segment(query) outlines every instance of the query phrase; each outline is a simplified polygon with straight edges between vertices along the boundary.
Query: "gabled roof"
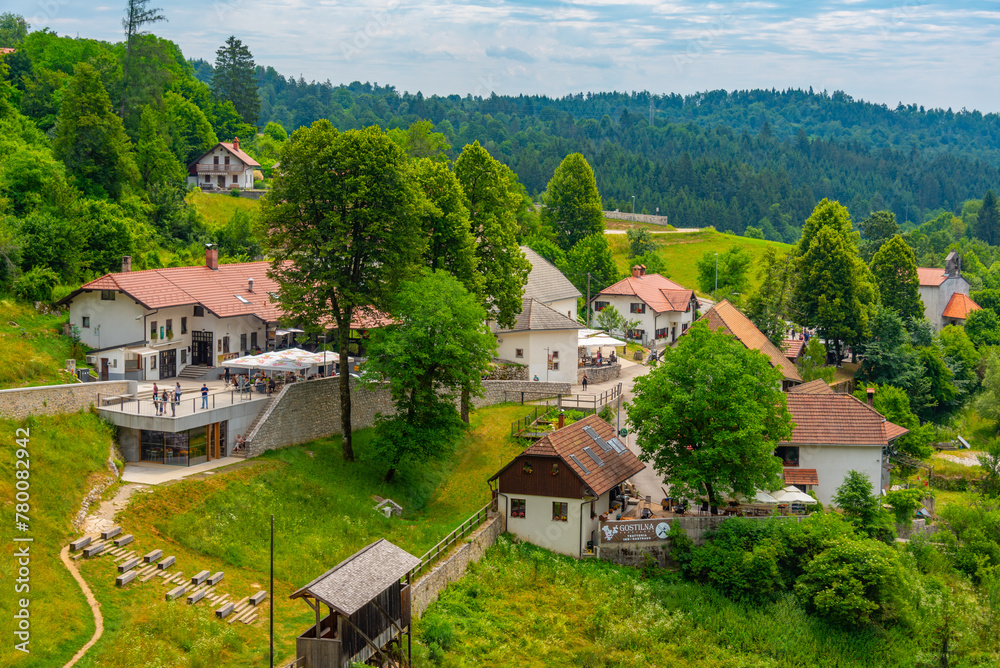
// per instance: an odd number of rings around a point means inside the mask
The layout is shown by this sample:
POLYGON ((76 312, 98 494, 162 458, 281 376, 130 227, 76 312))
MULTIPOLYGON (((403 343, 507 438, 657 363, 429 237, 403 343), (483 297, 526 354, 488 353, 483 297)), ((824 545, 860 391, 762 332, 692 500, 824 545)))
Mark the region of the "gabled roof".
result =
POLYGON ((805 341, 794 339, 783 339, 781 347, 788 359, 793 362, 801 355, 805 345, 805 341))
POLYGON ((823 378, 818 378, 811 381, 800 384, 793 387, 788 390, 788 394, 810 394, 814 395, 823 394, 835 394, 834 390, 829 385, 823 378))
POLYGON ((727 300, 723 299, 703 314, 700 320, 705 320, 712 330, 722 329, 735 337, 749 349, 757 350, 765 354, 769 359, 772 366, 781 370, 785 380, 801 382, 802 378, 797 368, 752 322, 727 300))
MULTIPOLYGON (((616 436, 614 427, 594 414, 547 435, 525 450, 519 457, 525 455, 549 457, 558 457, 597 497, 644 469, 644 465, 631 451, 624 447, 619 451, 613 448, 606 450, 588 434, 586 428, 592 429, 606 443, 616 436), (593 453, 600 462, 596 461, 587 450, 593 453)), ((512 465, 513 460, 489 480, 494 480, 507 468, 512 465)))
POLYGON ((982 308, 966 294, 959 292, 954 292, 950 299, 942 314, 942 317, 960 319, 966 319, 969 313, 978 310, 982 308))
MULTIPOLYGON (((204 265, 163 268, 107 274, 85 284, 61 300, 60 304, 68 303, 84 291, 111 290, 124 293, 148 310, 188 305, 200 305, 218 317, 254 315, 266 322, 278 322, 283 315, 278 303, 272 300, 270 293, 277 293, 280 288, 278 283, 268 276, 269 261, 219 265, 216 271, 204 265), (249 278, 254 279, 254 291, 249 291, 249 278)), ((354 327, 365 329, 381 326, 392 321, 379 312, 361 312, 354 319, 354 327)))
POLYGON ((534 331, 577 330, 584 328, 582 325, 534 298, 524 297, 522 301, 522 309, 513 327, 509 329, 498 330, 498 333, 534 331))
POLYGON ((815 469, 783 468, 783 478, 785 483, 791 485, 819 485, 817 470, 815 469))
POLYGON ((580 298, 582 296, 580 292, 556 267, 528 246, 520 246, 521 250, 531 265, 527 283, 525 286, 523 296, 535 299, 546 304, 559 300, 580 298))
POLYGON ((362 608, 420 564, 421 560, 383 538, 356 553, 292 594, 289 598, 293 599, 308 595, 317 599, 343 615, 350 616, 362 608))
POLYGON ((789 393, 785 396, 794 427, 791 439, 783 444, 792 445, 887 445, 893 440, 907 433, 907 429, 888 421, 878 412, 850 394, 813 394, 789 393))
POLYGON ((629 276, 601 291, 597 296, 608 296, 612 295, 635 296, 655 312, 659 313, 668 312, 686 312, 695 296, 693 291, 658 274, 645 274, 641 276, 629 276))
POLYGON ((944 269, 936 268, 929 268, 917 267, 919 285, 927 287, 934 286, 940 286, 943 282, 949 278, 944 269))
POLYGON ((220 146, 226 150, 248 167, 260 167, 260 164, 250 156, 241 150, 235 142, 220 142, 202 154, 196 159, 189 164, 189 171, 194 169, 194 165, 198 163, 202 158, 211 153, 220 146))

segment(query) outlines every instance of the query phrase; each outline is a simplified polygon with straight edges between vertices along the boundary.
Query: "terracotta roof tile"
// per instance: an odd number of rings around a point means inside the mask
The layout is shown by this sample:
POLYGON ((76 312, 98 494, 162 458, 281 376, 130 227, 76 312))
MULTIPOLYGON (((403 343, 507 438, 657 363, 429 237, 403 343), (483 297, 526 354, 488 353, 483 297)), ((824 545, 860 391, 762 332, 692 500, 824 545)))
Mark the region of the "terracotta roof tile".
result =
POLYGON ((819 485, 817 469, 784 468, 783 471, 784 483, 791 485, 819 485))
MULTIPOLYGON (((616 435, 613 427, 594 414, 545 436, 521 453, 539 456, 558 456, 597 496, 601 495, 644 469, 644 464, 627 448, 620 454, 614 450, 605 451, 584 431, 584 427, 591 427, 601 439, 608 441, 616 435), (583 448, 588 447, 604 464, 599 465, 583 448), (574 461, 573 456, 581 463, 583 468, 574 461)), ((490 479, 500 476, 499 472, 490 479)))
POLYGON ((784 379, 801 382, 802 378, 796 366, 769 340, 756 327, 752 322, 729 302, 724 299, 708 310, 700 319, 706 321, 713 330, 721 328, 738 339, 749 349, 757 350, 765 354, 770 360, 772 366, 782 371, 784 379))
POLYGON ((640 277, 630 276, 602 290, 598 296, 605 295, 618 295, 635 296, 657 313, 681 311, 686 312, 695 298, 694 292, 658 274, 646 274, 640 277))
POLYGON ((793 387, 788 390, 788 394, 810 394, 814 395, 825 394, 834 394, 834 391, 825 380, 819 378, 793 387))
POLYGON ((258 167, 261 165, 250 156, 235 146, 235 144, 231 142, 220 142, 220 145, 227 149, 236 157, 247 166, 254 167, 258 167))
POLYGON ((801 355, 805 345, 805 341, 796 339, 784 339, 782 342, 782 349, 789 360, 794 362, 801 355))
MULTIPOLYGON (((218 317, 228 317, 244 315, 255 315, 265 322, 278 322, 282 316, 279 304, 270 298, 270 293, 279 291, 279 284, 267 275, 270 262, 256 262, 218 265, 218 270, 211 270, 205 265, 163 268, 107 274, 87 283, 59 302, 66 303, 85 290, 115 290, 125 293, 149 309, 199 304, 218 317), (249 278, 254 279, 254 292, 249 291, 249 278), (237 295, 245 299, 245 304, 237 295)), ((391 321, 388 317, 377 311, 358 312, 354 320, 355 327, 365 329, 381 326, 391 321)))
POLYGON ((892 440, 908 432, 905 428, 886 421, 881 414, 849 394, 812 394, 790 393, 786 395, 788 408, 794 424, 792 438, 785 444, 794 445, 886 445, 892 440))
POLYGON ((966 319, 969 313, 977 310, 981 310, 981 307, 967 295, 960 292, 956 292, 951 297, 941 316, 948 318, 966 319))
POLYGON ((929 268, 917 267, 919 285, 924 286, 940 286, 948 277, 945 273, 945 269, 933 268, 929 268))

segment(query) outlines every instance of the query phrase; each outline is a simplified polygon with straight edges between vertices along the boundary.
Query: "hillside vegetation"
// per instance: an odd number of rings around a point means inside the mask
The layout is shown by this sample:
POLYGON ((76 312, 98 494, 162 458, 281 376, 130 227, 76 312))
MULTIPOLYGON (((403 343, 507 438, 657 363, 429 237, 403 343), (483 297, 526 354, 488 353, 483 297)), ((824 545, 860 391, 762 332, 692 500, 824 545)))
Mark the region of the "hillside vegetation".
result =
POLYGON ((2 298, 0 302, 0 389, 78 382, 76 378, 65 370, 66 360, 75 357, 79 366, 84 366, 83 349, 74 346, 70 338, 62 335, 62 325, 68 320, 65 312, 59 315, 38 312, 30 305, 2 298))

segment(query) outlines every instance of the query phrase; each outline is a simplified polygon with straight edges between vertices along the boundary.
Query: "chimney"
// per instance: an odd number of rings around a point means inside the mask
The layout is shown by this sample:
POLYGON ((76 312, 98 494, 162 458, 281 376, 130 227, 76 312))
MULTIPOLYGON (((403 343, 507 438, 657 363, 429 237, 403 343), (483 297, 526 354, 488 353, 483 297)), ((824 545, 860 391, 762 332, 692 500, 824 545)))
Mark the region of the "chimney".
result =
POLYGON ((214 248, 206 248, 206 267, 214 271, 218 270, 218 250, 214 248))
POLYGON ((646 272, 646 266, 644 265, 639 265, 640 275, 640 276, 644 276, 646 272))
POLYGON ((253 292, 254 280, 251 276, 249 279, 248 277, 248 291, 252 293, 253 292))
POLYGON ((640 265, 635 265, 633 266, 632 267, 632 277, 638 278, 642 275, 640 267, 640 265))
POLYGON ((233 142, 232 141, 234 150, 239 150, 239 139, 238 137, 234 137, 233 142))
POLYGON ((122 267, 121 271, 124 273, 131 272, 132 258, 131 256, 122 256, 122 267))
POLYGON ((867 403, 869 407, 873 407, 874 398, 875 394, 875 388, 870 387, 866 389, 867 403))
POLYGON ((565 425, 565 413, 561 410, 558 415, 557 429, 562 429, 565 425))

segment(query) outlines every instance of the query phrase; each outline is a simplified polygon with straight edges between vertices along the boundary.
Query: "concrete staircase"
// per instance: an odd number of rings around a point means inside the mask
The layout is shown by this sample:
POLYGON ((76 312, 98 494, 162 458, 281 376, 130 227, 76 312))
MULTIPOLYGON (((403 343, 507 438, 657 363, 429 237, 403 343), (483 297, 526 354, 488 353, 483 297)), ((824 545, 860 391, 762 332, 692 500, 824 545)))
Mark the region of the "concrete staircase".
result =
POLYGON ((211 369, 211 367, 198 365, 187 365, 175 378, 190 380, 201 380, 211 369))
MULTIPOLYGON (((254 420, 243 435, 247 438, 247 443, 249 445, 250 437, 254 435, 259 425, 270 413, 272 407, 285 390, 283 387, 281 391, 272 395, 254 420)), ((231 453, 229 456, 239 458, 246 458, 246 445, 243 450, 231 453)))

